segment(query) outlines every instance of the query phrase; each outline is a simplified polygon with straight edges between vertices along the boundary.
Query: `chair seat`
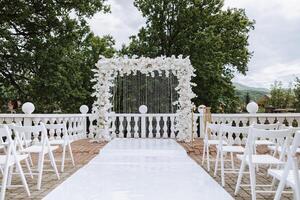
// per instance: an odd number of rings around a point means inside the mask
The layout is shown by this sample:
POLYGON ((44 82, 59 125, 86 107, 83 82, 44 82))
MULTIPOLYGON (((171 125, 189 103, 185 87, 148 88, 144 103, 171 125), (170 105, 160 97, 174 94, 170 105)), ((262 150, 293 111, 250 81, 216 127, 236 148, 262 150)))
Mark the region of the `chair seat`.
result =
MULTIPOLYGON (((218 145, 220 141, 218 140, 207 140, 206 144, 207 143, 209 145, 218 145)), ((228 144, 224 141, 222 141, 224 146, 225 145, 228 144)))
MULTIPOLYGON (((22 140, 22 145, 26 144, 27 145, 31 144, 32 140, 22 140)), ((10 144, 6 141, 7 142, 1 143, 6 146, 10 144)))
MULTIPOLYGON (((268 147, 270 150, 275 151, 276 150, 276 146, 268 146, 268 147)), ((282 147, 277 147, 277 151, 280 152, 282 151, 282 147)), ((300 153, 300 148, 297 148, 296 151, 296 153, 300 153)))
MULTIPOLYGON (((276 158, 270 155, 252 155, 252 163, 255 164, 259 164, 263 165, 266 164, 272 164, 276 165, 280 164, 284 164, 285 163, 276 158)), ((243 155, 237 155, 237 158, 241 160, 243 159, 243 155)), ((249 163, 249 158, 247 155, 246 162, 249 163)))
POLYGON ((223 146, 222 148, 223 152, 228 152, 239 153, 243 153, 245 149, 243 148, 245 147, 239 146, 223 146))
MULTIPOLYGON (((282 178, 283 170, 271 169, 269 169, 268 172, 270 175, 278 179, 279 181, 282 178)), ((291 170, 290 169, 288 176, 286 180, 287 181, 286 183, 287 185, 292 187, 295 186, 295 179, 294 172, 291 170)), ((299 176, 300 178, 300 170, 298 170, 299 176)))
POLYGON ((51 140, 48 142, 52 145, 61 145, 68 144, 68 142, 70 143, 73 141, 69 140, 67 143, 64 139, 54 139, 56 140, 51 140))
MULTIPOLYGON (((38 145, 34 145, 29 147, 28 147, 22 150, 21 152, 30 153, 40 153, 42 150, 42 146, 38 145)), ((50 150, 53 151, 59 148, 58 146, 50 146, 50 150)), ((45 154, 49 152, 47 152, 47 147, 45 147, 45 152, 44 152, 45 154)))
MULTIPOLYGON (((7 156, 5 155, 0 155, 0 165, 5 165, 6 159, 7 156)), ((23 154, 25 155, 17 155, 17 160, 20 161, 21 161, 27 158, 28 156, 28 154, 23 154)), ((13 155, 11 155, 9 161, 9 166, 13 165, 15 162, 14 163, 14 159, 13 155)))
POLYGON ((269 140, 256 140, 255 143, 255 145, 275 145, 275 143, 269 140))

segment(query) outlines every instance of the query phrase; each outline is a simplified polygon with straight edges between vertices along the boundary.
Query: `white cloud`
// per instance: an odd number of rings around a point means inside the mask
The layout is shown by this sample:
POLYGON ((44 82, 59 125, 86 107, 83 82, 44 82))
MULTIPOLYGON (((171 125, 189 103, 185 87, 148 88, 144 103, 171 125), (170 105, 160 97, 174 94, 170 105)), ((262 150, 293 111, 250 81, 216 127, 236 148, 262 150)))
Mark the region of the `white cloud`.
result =
POLYGON ((106 14, 98 13, 90 20, 89 19, 89 24, 91 28, 94 33, 101 36, 106 35, 112 35, 116 42, 116 48, 120 49, 121 45, 125 43, 126 45, 129 41, 129 36, 133 35, 138 33, 139 28, 144 25, 145 21, 138 10, 133 4, 133 0, 122 1, 118 0, 110 0, 107 2, 111 7, 111 13, 106 14))
POLYGON ((225 0, 225 6, 233 7, 244 8, 248 17, 255 20, 255 29, 250 34, 249 42, 250 44, 250 50, 254 52, 253 56, 248 66, 249 70, 247 76, 237 75, 234 80, 235 81, 245 84, 258 87, 269 87, 275 80, 282 81, 285 86, 294 80, 296 76, 300 76, 300 25, 300 0, 225 0))

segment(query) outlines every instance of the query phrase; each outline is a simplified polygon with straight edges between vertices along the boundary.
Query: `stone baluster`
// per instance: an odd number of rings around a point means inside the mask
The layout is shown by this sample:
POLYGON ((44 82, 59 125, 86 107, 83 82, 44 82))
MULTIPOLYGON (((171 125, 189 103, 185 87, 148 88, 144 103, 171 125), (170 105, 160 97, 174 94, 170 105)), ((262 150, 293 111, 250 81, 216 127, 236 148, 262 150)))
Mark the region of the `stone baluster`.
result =
POLYGON ((163 121, 163 138, 168 138, 168 128, 167 124, 168 118, 167 116, 164 116, 162 117, 163 121))
POLYGON ((116 126, 115 122, 116 120, 116 116, 113 114, 110 119, 111 119, 111 134, 112 138, 116 138, 116 126))
POLYGON ((119 126, 119 138, 124 138, 124 125, 123 124, 124 118, 125 117, 121 116, 119 118, 120 125, 119 126))
POLYGON ((79 118, 77 117, 74 118, 73 135, 75 137, 72 137, 76 140, 77 140, 81 139, 79 137, 79 128, 80 130, 79 118))
POLYGON ((138 122, 139 118, 138 116, 134 116, 133 120, 134 119, 133 131, 134 129, 134 138, 139 138, 139 134, 138 130, 139 130, 138 126, 138 122))
POLYGON ((170 117, 170 132, 171 130, 170 136, 171 138, 175 138, 176 137, 175 134, 175 126, 174 128, 175 122, 175 118, 172 114, 170 117))
MULTIPOLYGON (((40 133, 38 132, 33 132, 33 142, 34 144, 38 144, 39 142, 39 137, 40 133)), ((39 125, 40 121, 40 118, 34 118, 33 121, 34 125, 39 125)), ((31 133, 25 133, 25 135, 31 135, 31 133)))
MULTIPOLYGON (((55 129, 50 129, 49 132, 50 138, 48 139, 53 140, 55 139, 54 134, 55 136, 55 129)), ((50 118, 49 122, 50 122, 51 125, 55 124, 56 120, 55 118, 50 118)))
POLYGON ((125 136, 125 132, 126 134, 126 138, 131 138, 131 132, 129 131, 131 131, 130 127, 130 123, 131 117, 129 116, 124 116, 124 121, 123 119, 124 123, 124 138, 125 136))
POLYGON ((153 116, 151 115, 149 115, 149 133, 148 137, 151 138, 153 138, 153 116))
POLYGON ((161 137, 160 128, 160 124, 161 116, 157 115, 156 118, 156 129, 155 127, 156 131, 156 138, 160 138, 161 137))
POLYGON ((68 122, 68 128, 69 138, 73 140, 73 119, 71 116, 70 118, 66 118, 68 122))

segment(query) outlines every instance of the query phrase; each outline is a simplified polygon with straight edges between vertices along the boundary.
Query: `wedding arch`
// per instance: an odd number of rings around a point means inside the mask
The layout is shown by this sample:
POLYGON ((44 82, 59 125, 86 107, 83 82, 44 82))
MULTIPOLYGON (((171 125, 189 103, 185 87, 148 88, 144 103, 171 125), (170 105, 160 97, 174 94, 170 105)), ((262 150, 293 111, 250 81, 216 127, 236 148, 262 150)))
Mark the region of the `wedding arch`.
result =
POLYGON ((110 140, 110 137, 107 131, 102 131, 108 128, 108 123, 107 115, 113 106, 110 100, 112 96, 111 89, 114 85, 114 81, 117 76, 131 75, 136 75, 138 71, 143 74, 153 77, 155 76, 155 71, 157 71, 160 76, 164 75, 167 77, 172 73, 178 80, 178 84, 175 89, 179 96, 177 100, 172 104, 178 106, 177 115, 175 123, 175 131, 177 131, 177 139, 180 141, 189 141, 191 138, 192 130, 191 111, 193 107, 192 101, 190 100, 196 96, 193 92, 191 87, 196 85, 190 81, 194 75, 195 70, 192 66, 188 56, 184 58, 181 56, 164 57, 164 56, 154 58, 142 57, 139 58, 135 57, 129 58, 125 56, 121 57, 106 58, 102 56, 96 64, 96 69, 93 69, 94 77, 91 81, 96 83, 93 87, 94 93, 92 94, 96 99, 93 105, 92 111, 97 117, 97 130, 99 137, 105 140, 110 140))

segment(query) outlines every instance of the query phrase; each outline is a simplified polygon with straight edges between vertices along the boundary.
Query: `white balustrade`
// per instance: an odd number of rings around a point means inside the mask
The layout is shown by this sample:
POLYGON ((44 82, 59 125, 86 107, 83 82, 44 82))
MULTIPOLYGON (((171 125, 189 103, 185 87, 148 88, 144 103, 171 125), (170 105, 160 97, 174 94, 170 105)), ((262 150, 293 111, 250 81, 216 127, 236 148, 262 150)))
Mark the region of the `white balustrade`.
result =
MULTIPOLYGON (((177 134, 175 126, 177 115, 176 113, 148 113, 108 113, 107 118, 109 127, 105 127, 109 132, 112 138, 133 138, 176 138, 177 134)), ((83 114, 0 114, 0 124, 7 123, 18 123, 20 122, 24 125, 35 125, 41 122, 48 124, 65 123, 71 139, 76 140, 86 138, 97 138, 99 134, 96 122, 98 117, 94 114, 81 113, 83 114)), ((263 124, 280 122, 279 123, 295 127, 300 127, 300 113, 261 113, 251 114, 247 113, 241 114, 220 114, 212 113, 211 118, 213 123, 226 123, 238 126, 247 126, 250 124, 258 122, 263 124)), ((204 134, 204 114, 200 109, 200 113, 194 113, 194 124, 193 128, 194 132, 194 137, 202 137, 204 134)), ((50 140, 57 138, 61 138, 61 133, 53 130, 49 130, 49 136, 50 140)), ((235 141, 233 143, 244 143, 245 137, 237 133, 234 138, 228 138, 235 141)), ((34 143, 39 143, 40 135, 36 134, 32 134, 30 139, 32 139, 34 143)), ((217 137, 214 133, 211 137, 217 137)), ((81 109, 85 111, 87 109, 81 109)))
MULTIPOLYGON (((82 138, 86 138, 87 134, 86 124, 87 116, 89 115, 83 114, 0 114, 0 124, 4 124, 17 123, 21 122, 24 125, 29 126, 33 125, 37 125, 41 122, 48 124, 62 123, 66 123, 68 130, 70 135, 73 140, 77 140, 82 138), (81 122, 83 123, 78 123, 81 122)), ((56 134, 54 130, 49 130, 49 139, 52 140, 56 137, 59 138, 61 137, 61 134, 57 133, 56 134)), ((39 133, 34 133, 31 138, 26 138, 28 139, 32 139, 34 143, 39 143, 40 135, 37 134, 39 133)))
MULTIPOLYGON (((219 114, 213 113, 211 114, 212 122, 218 124, 222 123, 229 124, 237 126, 247 126, 250 124, 256 123, 267 124, 271 123, 270 124, 279 122, 279 123, 287 126, 300 127, 300 113, 261 113, 251 114, 247 113, 239 114, 219 114)), ((204 120, 204 115, 198 113, 194 115, 198 118, 200 123, 198 130, 197 128, 198 134, 200 131, 200 136, 201 138, 204 134, 204 127, 205 129, 204 120)), ((238 144, 245 143, 245 137, 244 137, 238 133, 237 133, 234 138, 231 138, 235 141, 233 142, 238 144)))

